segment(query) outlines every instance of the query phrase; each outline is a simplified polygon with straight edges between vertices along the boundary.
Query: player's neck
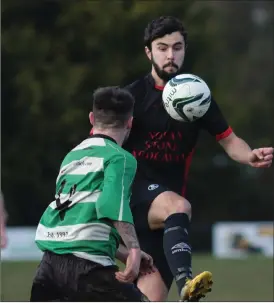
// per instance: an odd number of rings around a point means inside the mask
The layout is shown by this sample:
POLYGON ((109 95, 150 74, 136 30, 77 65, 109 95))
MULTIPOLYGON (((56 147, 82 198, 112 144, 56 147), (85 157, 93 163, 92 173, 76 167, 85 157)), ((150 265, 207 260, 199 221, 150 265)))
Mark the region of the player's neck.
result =
POLYGON ((113 139, 117 142, 117 144, 121 146, 122 145, 124 141, 125 135, 123 130, 115 130, 113 129, 109 130, 101 129, 93 127, 92 132, 93 135, 97 135, 99 134, 107 136, 113 139))
POLYGON ((151 74, 155 82, 155 85, 160 87, 164 87, 166 83, 165 81, 158 76, 154 68, 152 68, 151 74))

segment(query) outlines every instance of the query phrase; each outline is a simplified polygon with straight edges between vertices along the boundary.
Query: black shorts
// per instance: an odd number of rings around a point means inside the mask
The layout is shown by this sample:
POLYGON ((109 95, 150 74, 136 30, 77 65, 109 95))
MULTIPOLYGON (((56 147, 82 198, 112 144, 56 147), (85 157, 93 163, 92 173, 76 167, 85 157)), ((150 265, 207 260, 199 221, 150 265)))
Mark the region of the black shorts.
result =
POLYGON ((152 202, 158 195, 166 191, 169 191, 169 188, 162 185, 137 176, 134 181, 132 189, 131 204, 131 208, 134 220, 134 222, 138 238, 140 243, 141 249, 152 256, 155 265, 159 271, 165 284, 168 289, 170 289, 173 280, 173 276, 168 265, 164 252, 163 247, 163 235, 164 231, 163 229, 155 230, 151 230, 148 223, 148 212, 152 202))
POLYGON ((105 267, 97 263, 87 260, 79 258, 71 254, 59 255, 46 251, 38 268, 32 285, 30 301, 36 302, 47 301, 59 301, 63 302, 68 301, 78 302, 97 301, 103 301, 107 302, 114 301, 137 301, 148 301, 145 297, 134 284, 119 282, 115 277, 115 272, 119 269, 115 266, 109 266, 105 267))

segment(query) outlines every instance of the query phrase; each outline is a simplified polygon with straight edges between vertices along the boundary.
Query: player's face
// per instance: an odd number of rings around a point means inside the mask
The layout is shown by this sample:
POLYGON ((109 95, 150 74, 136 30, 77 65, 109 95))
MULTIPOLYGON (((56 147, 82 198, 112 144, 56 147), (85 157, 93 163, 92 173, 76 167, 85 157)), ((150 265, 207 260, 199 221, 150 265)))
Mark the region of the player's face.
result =
POLYGON ((152 42, 151 51, 147 48, 146 49, 147 56, 151 60, 153 68, 159 77, 166 82, 178 74, 179 74, 182 67, 185 55, 185 44, 184 39, 180 32, 174 32, 157 39, 152 42))

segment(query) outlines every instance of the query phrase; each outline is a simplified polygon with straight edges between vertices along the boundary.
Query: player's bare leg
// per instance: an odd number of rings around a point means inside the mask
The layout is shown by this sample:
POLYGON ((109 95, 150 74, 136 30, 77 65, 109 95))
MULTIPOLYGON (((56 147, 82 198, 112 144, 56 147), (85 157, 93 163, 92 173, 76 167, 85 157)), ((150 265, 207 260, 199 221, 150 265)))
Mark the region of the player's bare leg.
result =
MULTIPOLYGON (((175 279, 181 299, 186 300, 199 299, 211 290, 212 280, 212 274, 208 272, 203 272, 192 280, 191 250, 189 240, 189 228, 191 216, 191 205, 186 199, 171 191, 167 191, 162 193, 153 201, 148 214, 148 220, 151 230, 164 228, 164 239, 163 239, 165 255, 171 271, 175 279)), ((149 299, 153 297, 153 292, 146 293, 149 299)), ((157 288, 160 289, 161 286, 159 281, 157 288)))
POLYGON ((164 282, 162 279, 160 274, 158 270, 156 270, 156 271, 150 274, 140 276, 138 280, 137 286, 141 291, 144 294, 148 297, 150 301, 160 302, 163 301, 167 301, 168 291, 167 287, 166 287, 164 282))

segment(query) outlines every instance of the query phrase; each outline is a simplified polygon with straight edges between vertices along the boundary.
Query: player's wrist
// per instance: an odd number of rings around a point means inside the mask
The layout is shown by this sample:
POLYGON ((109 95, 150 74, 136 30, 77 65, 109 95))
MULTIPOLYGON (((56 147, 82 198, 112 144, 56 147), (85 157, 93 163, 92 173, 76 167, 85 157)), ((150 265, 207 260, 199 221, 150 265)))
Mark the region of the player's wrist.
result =
POLYGON ((139 248, 131 248, 129 251, 129 256, 130 254, 133 258, 141 260, 141 249, 139 248))
POLYGON ((131 252, 135 254, 140 254, 141 256, 141 251, 140 247, 134 247, 136 248, 131 248, 130 247, 129 252, 131 252))

